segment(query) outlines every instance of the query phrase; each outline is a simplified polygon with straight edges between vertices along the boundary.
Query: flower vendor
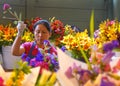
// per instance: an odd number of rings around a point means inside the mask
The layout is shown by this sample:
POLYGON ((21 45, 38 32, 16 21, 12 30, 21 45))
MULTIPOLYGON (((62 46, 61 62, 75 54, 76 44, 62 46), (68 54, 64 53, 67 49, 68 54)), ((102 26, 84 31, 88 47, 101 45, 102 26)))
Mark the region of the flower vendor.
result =
POLYGON ((24 30, 25 27, 26 29, 26 24, 25 24, 22 22, 18 22, 18 23, 17 27, 18 31, 16 38, 12 46, 12 50, 11 50, 13 55, 20 56, 20 54, 23 61, 27 61, 29 63, 27 64, 33 67, 37 67, 40 66, 40 75, 41 73, 43 68, 51 71, 57 71, 59 69, 59 65, 58 61, 56 48, 48 41, 50 36, 51 36, 51 30, 49 22, 46 20, 39 19, 41 20, 38 20, 34 23, 33 27, 34 31, 33 29, 34 37, 34 41, 30 42, 26 42, 21 44, 21 37, 24 30))

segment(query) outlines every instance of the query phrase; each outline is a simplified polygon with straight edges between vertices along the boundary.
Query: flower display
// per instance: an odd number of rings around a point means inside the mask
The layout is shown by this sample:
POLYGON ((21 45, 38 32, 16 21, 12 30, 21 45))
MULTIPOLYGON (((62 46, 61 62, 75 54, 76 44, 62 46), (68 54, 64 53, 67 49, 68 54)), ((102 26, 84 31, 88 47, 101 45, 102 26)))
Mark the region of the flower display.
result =
MULTIPOLYGON (((5 26, 1 24, 0 27, 0 46, 11 46, 12 45, 14 41, 16 36, 17 36, 17 28, 16 27, 12 27, 12 26, 13 25, 9 24, 5 26)), ((25 29, 22 37, 22 43, 25 42, 29 41, 33 41, 34 37, 32 32, 31 32, 27 29, 25 29)))
POLYGON ((4 12, 2 13, 7 14, 8 13, 13 17, 9 17, 3 16, 3 18, 7 19, 11 19, 17 21, 21 21, 21 18, 22 16, 20 12, 19 17, 16 12, 12 10, 12 8, 9 4, 5 3, 3 6, 3 10, 4 12))
MULTIPOLYGON (((12 24, 5 25, 5 26, 1 24, 0 27, 0 46, 8 46, 12 45, 13 42, 17 34, 17 28, 12 26, 12 24)), ((5 3, 3 6, 3 10, 4 16, 3 18, 7 19, 11 19, 16 21, 13 23, 18 23, 16 22, 23 20, 21 18, 21 14, 19 14, 19 17, 16 12, 12 10, 12 8, 9 4, 5 3), (7 17, 6 18, 6 14, 8 16, 10 13, 11 17, 7 17)), ((22 37, 22 43, 28 41, 33 41, 33 35, 32 31, 31 33, 29 29, 25 29, 22 37)))
MULTIPOLYGON (((7 85, 8 86, 21 86, 26 74, 31 73, 30 68, 34 68, 38 67, 40 68, 39 73, 35 82, 35 86, 53 86, 57 79, 57 71, 60 69, 59 64, 61 64, 58 60, 58 53, 56 49, 56 46, 61 48, 65 53, 66 49, 70 54, 73 59, 71 60, 75 61, 75 59, 76 59, 85 63, 83 64, 87 64, 87 69, 86 69, 80 65, 76 64, 75 62, 65 70, 64 74, 70 81, 74 77, 79 85, 80 86, 120 86, 120 75, 119 77, 120 71, 120 59, 116 61, 116 64, 111 64, 113 56, 115 56, 115 50, 119 50, 120 46, 120 23, 116 20, 110 20, 108 19, 100 23, 99 28, 94 32, 94 36, 93 38, 94 22, 94 14, 92 14, 92 18, 90 24, 91 24, 90 29, 91 38, 89 35, 87 29, 83 30, 85 31, 80 31, 70 25, 64 25, 62 21, 59 20, 54 18, 50 19, 50 23, 52 31, 52 35, 51 36, 50 41, 44 39, 44 48, 42 49, 35 45, 34 50, 33 50, 31 55, 33 55, 32 58, 29 56, 28 51, 22 54, 21 59, 23 60, 19 62, 20 67, 19 68, 14 70, 11 75, 8 79, 7 81, 1 78, 0 76, 0 85, 3 86, 7 85), (55 44, 55 48, 50 42, 54 43, 55 44)), ((0 25, 0 46, 5 45, 11 45, 13 42, 17 34, 17 29, 13 27, 10 24, 6 26, 0 25)), ((35 17, 30 20, 27 19, 23 22, 27 24, 28 29, 25 29, 22 38, 22 43, 29 44, 35 43, 34 41, 33 26, 37 21, 43 19, 39 17, 35 17)), ((21 20, 21 13, 18 17, 16 12, 13 12, 10 5, 8 4, 4 4, 3 11, 4 9, 4 14, 9 13, 14 17, 10 18, 5 16, 2 18, 13 19, 19 21, 21 20)))

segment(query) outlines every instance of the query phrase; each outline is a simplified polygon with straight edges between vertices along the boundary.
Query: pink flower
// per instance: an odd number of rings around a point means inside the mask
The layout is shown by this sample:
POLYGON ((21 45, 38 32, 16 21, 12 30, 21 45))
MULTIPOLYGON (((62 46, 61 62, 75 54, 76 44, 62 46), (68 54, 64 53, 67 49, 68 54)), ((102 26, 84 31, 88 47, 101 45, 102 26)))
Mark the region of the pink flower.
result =
POLYGON ((2 77, 0 77, 0 86, 5 86, 4 83, 4 79, 3 81, 2 77))
POLYGON ((67 77, 68 78, 73 78, 72 71, 72 67, 69 67, 65 72, 65 74, 67 77))
POLYGON ((5 11, 11 8, 9 4, 4 4, 3 7, 4 12, 5 11))

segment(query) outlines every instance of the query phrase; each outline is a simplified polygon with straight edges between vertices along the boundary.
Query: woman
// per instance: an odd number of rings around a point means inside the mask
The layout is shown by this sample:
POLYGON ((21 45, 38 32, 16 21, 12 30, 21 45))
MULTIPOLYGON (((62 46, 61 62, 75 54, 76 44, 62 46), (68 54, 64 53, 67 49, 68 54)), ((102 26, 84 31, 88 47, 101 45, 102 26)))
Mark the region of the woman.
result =
POLYGON ((50 70, 54 71, 58 70, 59 67, 57 59, 57 52, 55 48, 51 45, 49 41, 45 41, 48 40, 50 38, 51 34, 51 30, 49 22, 46 20, 40 20, 36 22, 33 27, 34 31, 34 39, 36 39, 32 42, 26 42, 22 44, 21 43, 21 38, 24 28, 26 28, 26 26, 23 22, 19 22, 17 26, 18 32, 17 36, 12 46, 12 50, 11 50, 13 55, 19 56, 22 55, 22 59, 23 61, 27 61, 29 65, 33 67, 40 66, 42 68, 50 69, 50 70), (50 64, 52 65, 49 65, 50 64))

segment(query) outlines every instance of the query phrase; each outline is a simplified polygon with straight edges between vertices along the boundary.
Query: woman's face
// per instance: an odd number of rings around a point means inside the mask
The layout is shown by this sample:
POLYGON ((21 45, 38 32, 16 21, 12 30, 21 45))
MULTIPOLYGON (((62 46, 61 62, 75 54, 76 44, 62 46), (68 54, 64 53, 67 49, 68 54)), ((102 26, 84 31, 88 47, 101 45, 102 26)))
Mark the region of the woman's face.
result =
POLYGON ((43 45, 44 40, 48 40, 51 35, 51 34, 43 24, 38 24, 40 25, 37 25, 34 31, 35 41, 36 39, 37 44, 41 46, 42 45, 43 45))

